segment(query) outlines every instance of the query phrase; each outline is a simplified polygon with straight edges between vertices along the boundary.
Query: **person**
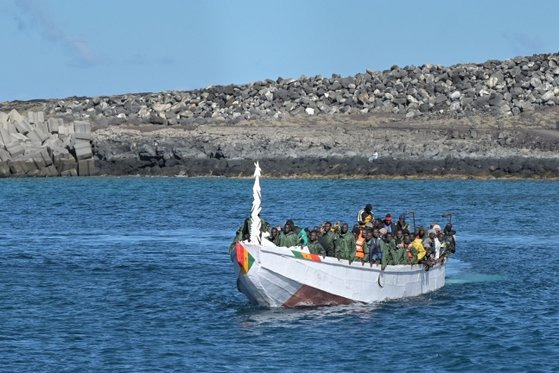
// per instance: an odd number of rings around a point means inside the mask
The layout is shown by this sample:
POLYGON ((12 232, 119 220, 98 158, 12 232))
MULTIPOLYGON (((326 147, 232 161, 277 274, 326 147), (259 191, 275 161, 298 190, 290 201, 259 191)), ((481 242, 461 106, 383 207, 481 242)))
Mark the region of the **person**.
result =
MULTIPOLYGON (((368 250, 366 242, 366 234, 365 229, 360 229, 357 234, 355 231, 354 234, 356 234, 356 249, 354 257, 355 260, 359 260, 363 262, 366 260, 366 256, 368 255, 368 250)), ((351 265, 351 260, 350 263, 351 265)))
POLYGON ((325 250, 318 240, 319 236, 318 231, 314 230, 309 233, 309 237, 308 248, 310 253, 325 256, 326 254, 325 250))
POLYGON ((396 224, 396 230, 402 230, 403 233, 411 233, 410 230, 409 224, 405 221, 406 216, 405 214, 401 214, 396 224))
POLYGON ((424 259, 426 255, 426 251, 423 245, 423 240, 425 236, 425 230, 423 227, 419 227, 416 233, 414 241, 412 243, 413 247, 417 250, 417 261, 420 262, 424 259))
POLYGON ((285 247, 290 247, 297 246, 299 241, 297 235, 292 229, 293 229, 292 225, 288 222, 285 223, 283 231, 280 234, 278 240, 278 246, 285 247))
POLYGON ((439 237, 442 233, 442 232, 439 227, 438 231, 437 229, 434 229, 435 235, 434 239, 435 257, 436 260, 440 258, 441 252, 441 242, 439 238, 439 237))
POLYGON ((357 222, 363 229, 367 223, 371 223, 374 219, 374 215, 372 211, 373 207, 371 204, 365 204, 367 205, 363 209, 358 212, 357 218, 357 222))
POLYGON ((307 246, 308 244, 308 236, 306 230, 299 227, 294 223, 293 219, 289 219, 285 222, 288 224, 292 227, 292 231, 297 235, 298 240, 298 244, 301 246, 307 246))
POLYGON ((327 221, 323 224, 322 235, 320 241, 326 251, 326 255, 329 256, 333 257, 334 255, 334 242, 337 237, 335 233, 331 231, 332 224, 328 221, 327 221))
POLYGON ((383 220, 382 221, 382 228, 387 229, 385 230, 393 235, 395 232, 396 231, 395 226, 392 221, 392 217, 391 214, 386 214, 383 220))
POLYGON ((353 258, 355 254, 356 246, 356 240, 354 235, 351 231, 350 233, 348 224, 343 223, 340 229, 340 233, 337 237, 334 242, 334 250, 335 256, 339 259, 344 259, 349 260, 353 258))
MULTIPOLYGON (((236 235, 235 242, 244 240, 250 238, 250 230, 252 223, 252 217, 247 217, 238 229, 236 235)), ((264 219, 258 215, 261 224, 260 227, 261 234, 264 233, 269 232, 270 226, 268 222, 264 219)))
POLYGON ((436 255, 436 243, 435 245, 436 235, 435 230, 431 229, 427 232, 427 236, 423 239, 422 243, 427 253, 426 254, 426 258, 433 259, 435 259, 436 255))
POLYGON ((380 229, 384 228, 384 224, 382 219, 378 218, 377 218, 372 221, 372 227, 380 230, 380 229))
POLYGON ((405 251, 406 249, 406 258, 407 264, 408 264, 412 265, 417 264, 418 260, 417 257, 418 253, 412 243, 411 237, 409 233, 405 233, 407 234, 404 234, 404 239, 401 245, 401 246, 405 251))
MULTIPOLYGON (((235 237, 229 247, 230 253, 234 248, 236 242, 241 241, 246 241, 250 240, 250 230, 252 222, 251 217, 247 217, 239 227, 236 232, 235 237)), ((261 223, 260 230, 262 237, 266 237, 269 231, 270 226, 269 223, 258 215, 261 223)))
POLYGON ((380 233, 378 229, 375 228, 371 229, 366 229, 366 243, 368 250, 369 256, 368 258, 370 262, 376 264, 380 264, 382 257, 381 242, 380 233))
POLYGON ((394 238, 396 246, 397 245, 401 244, 403 241, 404 235, 402 230, 401 229, 397 229, 394 238))
POLYGON ((277 227, 273 227, 271 230, 271 234, 269 240, 275 244, 278 245, 278 242, 280 231, 277 227))
POLYGON ((443 231, 441 244, 441 248, 443 252, 443 253, 447 255, 451 253, 455 253, 455 248, 456 244, 455 239, 455 233, 456 233, 452 228, 452 224, 448 223, 445 227, 443 231))
POLYGON ((396 244, 396 240, 394 238, 394 247, 392 248, 391 255, 391 263, 387 263, 390 265, 390 264, 395 265, 403 265, 408 264, 408 257, 407 250, 408 249, 404 248, 403 241, 403 234, 402 236, 402 241, 398 244, 396 244))
POLYGON ((381 260, 383 270, 387 265, 392 265, 396 264, 393 257, 393 253, 396 249, 396 245, 391 232, 387 232, 383 238, 380 243, 382 255, 381 260))

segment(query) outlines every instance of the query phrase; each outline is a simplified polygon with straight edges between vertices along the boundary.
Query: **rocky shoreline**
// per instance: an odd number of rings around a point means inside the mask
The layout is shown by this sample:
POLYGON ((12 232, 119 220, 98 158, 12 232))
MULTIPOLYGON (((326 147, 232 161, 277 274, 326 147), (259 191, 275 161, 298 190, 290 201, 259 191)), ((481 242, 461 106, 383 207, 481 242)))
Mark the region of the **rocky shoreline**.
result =
MULTIPOLYGON (((364 158, 355 157, 348 159, 333 158, 292 160, 284 159, 263 159, 259 161, 265 171, 265 177, 284 178, 446 178, 473 178, 478 179, 509 178, 554 179, 559 178, 559 162, 551 160, 544 161, 520 158, 465 160, 450 159, 431 161, 403 161, 387 159, 372 165, 364 158)), ((103 161, 97 162, 98 172, 103 175, 120 176, 165 176, 206 177, 210 176, 243 178, 250 177, 254 171, 254 162, 250 160, 198 160, 200 161, 174 162, 169 166, 149 165, 136 161, 128 161, 116 163, 103 161)))
POLYGON ((102 97, 4 102, 0 105, 0 177, 29 176, 117 175, 250 176, 254 160, 260 160, 266 175, 278 177, 314 176, 321 177, 490 177, 559 178, 559 54, 546 54, 478 64, 466 64, 447 67, 428 65, 392 69, 382 72, 368 72, 345 78, 337 76, 270 80, 235 86, 208 87, 202 90, 102 97))

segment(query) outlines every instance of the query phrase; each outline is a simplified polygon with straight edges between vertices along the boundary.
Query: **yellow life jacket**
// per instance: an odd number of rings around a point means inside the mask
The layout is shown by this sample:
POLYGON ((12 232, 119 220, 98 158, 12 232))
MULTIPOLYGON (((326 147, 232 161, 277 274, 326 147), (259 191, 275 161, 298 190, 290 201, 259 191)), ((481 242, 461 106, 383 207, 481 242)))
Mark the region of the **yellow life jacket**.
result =
POLYGON ((372 212, 367 214, 367 216, 363 219, 362 217, 364 213, 366 213, 364 209, 360 210, 358 213, 357 222, 363 221, 363 224, 361 224, 361 227, 364 227, 367 223, 371 223, 373 221, 374 217, 373 213, 372 212))
POLYGON ((426 253, 426 251, 424 247, 420 238, 416 238, 412 243, 413 247, 417 250, 418 254, 417 257, 418 261, 420 261, 425 257, 426 253))

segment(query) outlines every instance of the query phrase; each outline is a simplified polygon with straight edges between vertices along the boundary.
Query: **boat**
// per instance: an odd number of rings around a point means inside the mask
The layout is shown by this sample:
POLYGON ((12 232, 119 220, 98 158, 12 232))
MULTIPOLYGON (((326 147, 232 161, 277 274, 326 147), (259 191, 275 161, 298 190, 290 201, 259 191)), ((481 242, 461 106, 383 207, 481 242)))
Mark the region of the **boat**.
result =
POLYGON ((443 287, 445 283, 447 257, 427 269, 423 264, 409 265, 388 265, 383 268, 377 264, 326 257, 310 253, 306 248, 296 247, 278 247, 260 232, 261 192, 260 184, 261 170, 257 161, 255 165, 252 210, 251 208, 250 239, 236 242, 230 253, 237 277, 237 287, 253 304, 270 308, 283 307, 288 308, 310 306, 324 306, 357 303, 370 303, 416 296, 434 291, 443 287))

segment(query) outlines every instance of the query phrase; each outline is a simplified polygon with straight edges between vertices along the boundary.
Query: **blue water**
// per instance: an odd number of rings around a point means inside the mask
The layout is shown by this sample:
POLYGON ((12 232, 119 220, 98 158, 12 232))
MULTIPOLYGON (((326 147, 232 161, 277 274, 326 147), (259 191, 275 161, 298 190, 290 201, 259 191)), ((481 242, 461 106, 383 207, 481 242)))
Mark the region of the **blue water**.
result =
POLYGON ((263 180, 263 216, 276 225, 292 217, 299 226, 313 226, 324 220, 352 221, 358 208, 371 201, 378 215, 416 209, 419 224, 444 223, 441 213, 452 209, 458 237, 458 253, 449 264, 447 286, 435 293, 410 299, 376 304, 289 310, 270 310, 253 307, 236 289, 234 273, 226 251, 232 235, 251 207, 251 180, 164 178, 114 178, 0 180, 0 370, 5 371, 316 371, 494 370, 509 371, 527 370, 542 371, 559 370, 559 289, 557 277, 559 266, 559 181, 415 181, 263 180))

